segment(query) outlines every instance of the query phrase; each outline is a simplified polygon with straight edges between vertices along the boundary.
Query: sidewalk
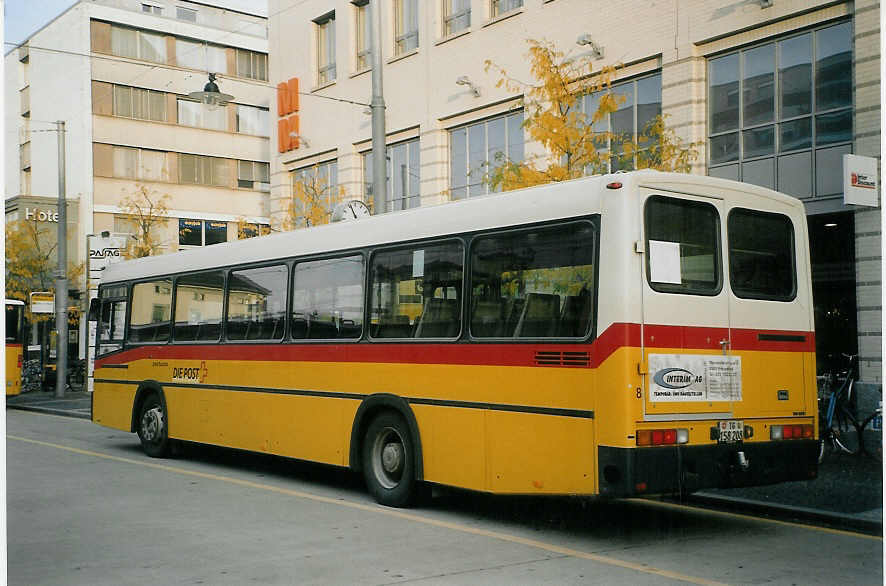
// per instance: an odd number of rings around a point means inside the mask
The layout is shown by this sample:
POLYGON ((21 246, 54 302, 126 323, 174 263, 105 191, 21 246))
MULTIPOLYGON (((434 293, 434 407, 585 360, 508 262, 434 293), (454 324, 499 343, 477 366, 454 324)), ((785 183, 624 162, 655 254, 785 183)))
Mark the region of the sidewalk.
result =
MULTIPOLYGON (((883 469, 880 463, 867 456, 842 456, 830 454, 819 467, 819 476, 815 480, 790 482, 767 486, 748 488, 705 490, 691 495, 690 500, 718 508, 730 508, 763 512, 775 512, 792 517, 811 519, 882 534, 883 506, 883 469)), ((57 399, 53 392, 36 392, 6 398, 7 409, 26 410, 87 419, 91 418, 91 395, 87 392, 66 392, 64 399, 57 399)))

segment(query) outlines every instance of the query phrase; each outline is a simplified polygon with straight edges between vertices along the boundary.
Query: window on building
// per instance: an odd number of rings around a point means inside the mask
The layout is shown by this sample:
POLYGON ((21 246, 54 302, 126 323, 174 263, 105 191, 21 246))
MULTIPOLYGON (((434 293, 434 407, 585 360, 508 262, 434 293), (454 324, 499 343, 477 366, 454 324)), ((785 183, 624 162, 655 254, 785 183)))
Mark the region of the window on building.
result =
POLYGON ((230 340, 279 340, 283 338, 285 318, 285 307, 287 291, 287 267, 283 265, 272 266, 232 271, 229 277, 226 330, 226 337, 230 340))
POLYGON ((215 107, 199 102, 183 99, 177 99, 178 119, 178 123, 182 125, 214 130, 227 131, 227 110, 224 108, 215 107))
POLYGON ((163 151, 157 151, 127 147, 113 146, 113 167, 114 177, 166 182, 170 180, 167 159, 167 153, 163 151))
POLYGON ((450 131, 450 189, 452 200, 489 193, 490 189, 485 179, 491 169, 508 161, 519 162, 524 158, 523 111, 501 116, 459 128, 450 131))
POLYGON ((169 339, 171 327, 170 322, 171 313, 172 285, 171 279, 164 279, 155 281, 134 284, 132 290, 132 305, 128 341, 136 343, 149 342, 165 342, 169 339))
POLYGON ((354 0, 355 10, 355 71, 361 71, 371 66, 371 47, 370 43, 371 33, 371 22, 369 4, 368 0, 354 0))
POLYGON ((197 10, 192 9, 183 7, 176 7, 176 17, 177 19, 189 22, 197 22, 197 10))
POLYGON ((176 43, 176 65, 197 70, 215 73, 228 74, 227 58, 226 49, 217 45, 177 38, 176 43))
POLYGON ((593 130, 599 132, 612 132, 612 139, 606 144, 597 147, 603 152, 611 153, 606 168, 587 169, 586 174, 592 174, 634 169, 636 161, 625 161, 621 159, 624 152, 624 145, 633 141, 648 131, 650 123, 654 122, 661 113, 661 73, 649 76, 613 85, 607 89, 585 95, 578 102, 579 109, 590 120, 599 107, 602 96, 610 93, 615 96, 619 103, 617 111, 611 113, 593 125, 593 130))
POLYGON ((237 75, 240 77, 267 81, 268 77, 268 58, 267 54, 241 49, 236 49, 237 75))
POLYGON ((358 339, 362 335, 364 287, 364 262, 362 254, 339 258, 300 262, 295 265, 293 271, 292 318, 292 339, 358 339))
POLYGON ((164 35, 140 30, 112 25, 111 32, 111 53, 117 56, 143 60, 160 63, 166 62, 166 41, 164 35))
POLYGON ((179 179, 181 183, 207 185, 222 187, 227 187, 232 185, 230 169, 231 167, 229 159, 199 155, 179 154, 179 179))
POLYGON ((720 219, 716 209, 710 203, 659 196, 652 196, 647 201, 645 207, 647 278, 652 288, 660 292, 706 295, 716 295, 721 289, 720 219), (674 267, 679 267, 679 272, 674 267))
POLYGON ((709 97, 708 175, 738 180, 774 189, 802 198, 830 196, 842 193, 842 155, 852 151, 852 41, 851 23, 844 22, 716 57, 708 61, 709 97))
POLYGON ((491 0, 490 9, 490 14, 492 18, 495 18, 510 11, 514 10, 523 6, 523 0, 491 0))
POLYGON ((337 170, 338 172, 337 161, 330 161, 291 171, 292 191, 293 200, 296 207, 294 211, 298 217, 305 219, 305 224, 309 224, 308 220, 322 214, 327 218, 339 195, 337 170))
POLYGON ((247 223, 239 225, 238 229, 238 239, 243 239, 256 237, 270 234, 270 226, 266 224, 247 223))
POLYGON ((334 11, 319 18, 314 21, 317 27, 317 58, 318 84, 320 85, 334 81, 336 77, 335 46, 335 14, 334 11))
POLYGON ((237 132, 247 134, 268 137, 270 128, 269 113, 268 109, 238 104, 236 108, 236 112, 237 132))
POLYGON ((160 6, 150 4, 146 4, 142 3, 141 8, 142 12, 145 13, 157 15, 161 15, 163 8, 160 6))
MULTIPOLYGON (((397 211, 420 206, 420 143, 418 138, 386 147, 386 161, 387 173, 385 201, 386 205, 385 212, 397 211)), ((369 151, 363 154, 363 166, 366 201, 372 201, 373 174, 372 153, 369 151)))
POLYGON ((597 229, 588 221, 555 226, 515 231, 479 238, 472 245, 471 315, 470 332, 473 337, 492 338, 586 337, 593 323, 595 286, 594 275, 597 229))
POLYGON ((227 222, 223 221, 198 220, 179 218, 179 246, 206 246, 214 244, 222 243, 227 241, 227 222))
POLYGON ((125 86, 113 85, 113 115, 122 117, 165 122, 167 118, 166 103, 166 94, 162 92, 125 86))
POLYGON ((224 289, 224 271, 207 271, 178 277, 175 284, 175 313, 174 338, 176 342, 199 341, 216 341, 220 339, 224 289))
POLYGON ((418 0, 394 0, 395 24, 395 56, 408 52, 417 48, 419 44, 418 18, 418 0))
POLYGON ((739 298, 790 301, 796 296, 796 276, 793 226, 789 218, 783 215, 736 208, 730 211, 728 219, 729 265, 731 289, 739 298))
POLYGON ((270 191, 269 176, 269 163, 265 162, 239 160, 238 163, 238 187, 252 189, 257 188, 263 191, 270 191))
POLYGON ((370 333, 373 338, 453 338, 458 336, 461 329, 461 309, 463 266, 463 248, 460 242, 435 243, 404 249, 380 251, 372 256, 370 272, 370 298, 371 325, 370 333))
POLYGON ((470 0, 443 0, 443 37, 448 36, 469 28, 471 23, 471 4, 470 0))
POLYGON ((31 168, 31 144, 29 140, 20 146, 20 161, 22 170, 27 170, 31 168))

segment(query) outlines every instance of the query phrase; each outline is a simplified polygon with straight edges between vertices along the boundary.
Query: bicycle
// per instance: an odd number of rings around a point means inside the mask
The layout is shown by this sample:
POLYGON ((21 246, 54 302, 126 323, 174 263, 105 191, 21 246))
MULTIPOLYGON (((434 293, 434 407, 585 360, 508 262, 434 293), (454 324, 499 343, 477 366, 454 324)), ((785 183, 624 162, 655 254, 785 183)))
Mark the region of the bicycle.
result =
POLYGON ((819 396, 819 426, 820 442, 819 463, 823 462, 828 445, 834 453, 857 454, 863 449, 862 434, 862 427, 857 418, 852 407, 852 390, 856 380, 855 369, 855 363, 858 355, 842 355, 849 360, 849 364, 847 368, 838 373, 832 371, 825 376, 827 390, 824 397, 819 396))

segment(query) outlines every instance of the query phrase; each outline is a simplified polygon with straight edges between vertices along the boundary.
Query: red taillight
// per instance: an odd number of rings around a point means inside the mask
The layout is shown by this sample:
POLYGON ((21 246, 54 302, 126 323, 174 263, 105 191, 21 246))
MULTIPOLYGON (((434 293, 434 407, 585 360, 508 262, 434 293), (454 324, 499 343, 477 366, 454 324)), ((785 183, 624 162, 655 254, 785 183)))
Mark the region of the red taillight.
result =
POLYGON ((647 489, 647 483, 643 482, 639 482, 635 484, 635 492, 645 492, 647 489))
POLYGON ((787 425, 783 426, 782 433, 782 439, 793 439, 793 426, 787 425))
POLYGON ((623 184, 620 182, 611 182, 606 185, 607 189, 619 189, 623 187, 623 184))
POLYGON ((814 436, 814 429, 813 425, 802 425, 802 437, 805 439, 812 439, 814 436))
POLYGON ((810 424, 796 424, 794 425, 773 425, 770 430, 770 439, 776 440, 812 439, 814 436, 814 426, 810 424))
POLYGON ((636 442, 638 446, 647 446, 670 445, 688 442, 688 430, 684 429, 662 429, 658 430, 636 430, 636 442))
POLYGON ((23 358, 21 354, 20 353, 17 357, 17 367, 20 368, 22 367, 23 363, 23 358))

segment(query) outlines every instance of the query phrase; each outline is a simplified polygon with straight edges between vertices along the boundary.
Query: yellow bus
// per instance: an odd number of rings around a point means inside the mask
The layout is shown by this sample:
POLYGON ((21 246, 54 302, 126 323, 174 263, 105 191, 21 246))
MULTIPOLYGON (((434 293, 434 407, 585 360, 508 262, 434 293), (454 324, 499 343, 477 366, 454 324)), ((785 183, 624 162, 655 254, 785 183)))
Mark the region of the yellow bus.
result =
POLYGON ((6 319, 5 323, 6 349, 5 366, 6 370, 6 396, 20 395, 22 384, 23 346, 23 320, 24 302, 17 300, 5 299, 6 319))
POLYGON ((362 472, 371 493, 383 505, 406 506, 420 488, 434 483, 499 494, 572 494, 622 497, 808 479, 817 476, 815 347, 807 229, 802 202, 752 185, 706 177, 641 171, 588 178, 115 264, 105 270, 95 312, 99 316, 93 422, 137 433, 148 456, 165 456, 174 440, 206 443, 347 467, 362 472))

